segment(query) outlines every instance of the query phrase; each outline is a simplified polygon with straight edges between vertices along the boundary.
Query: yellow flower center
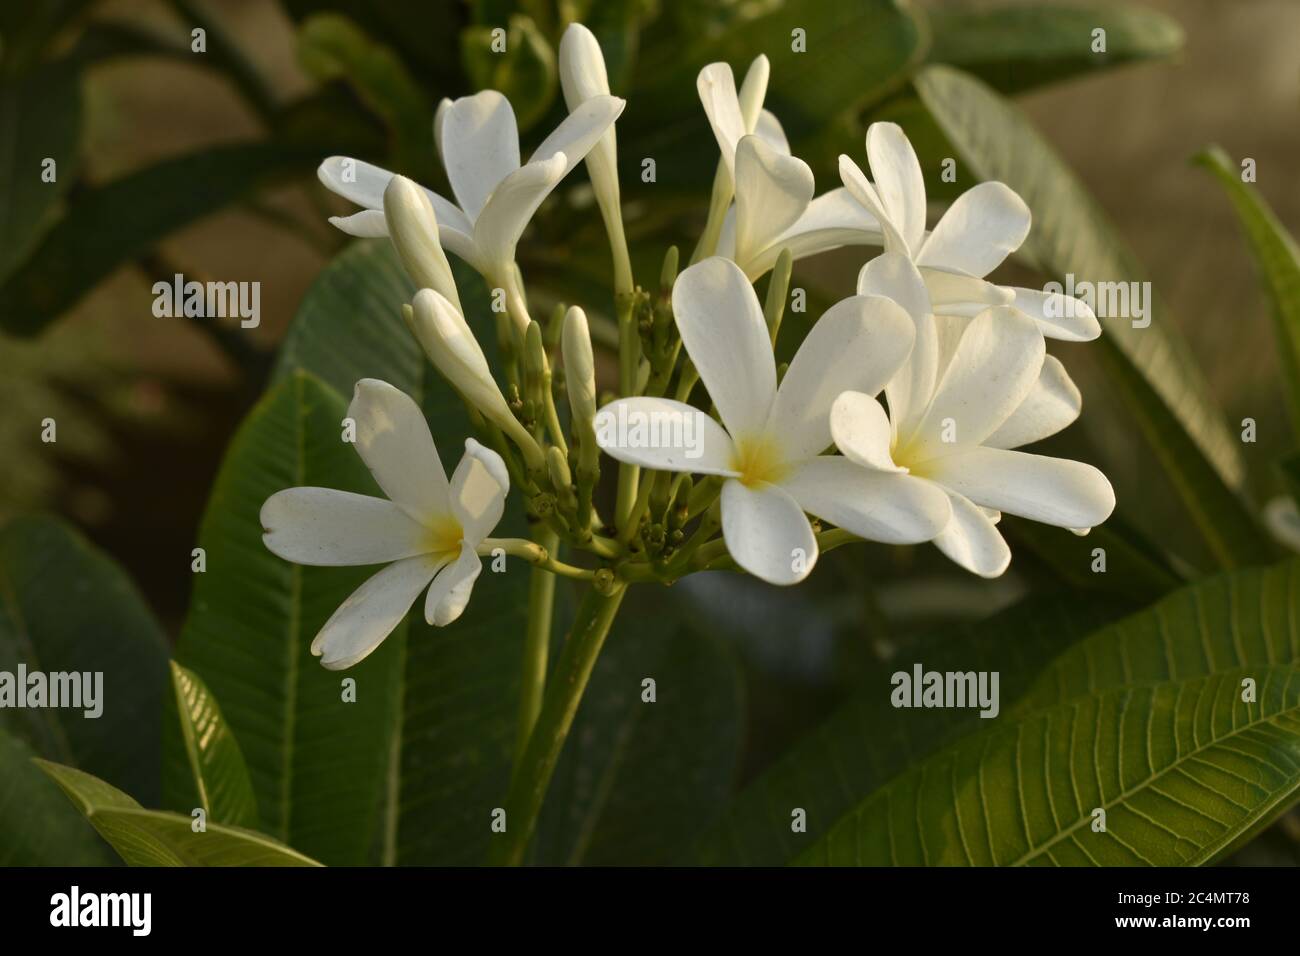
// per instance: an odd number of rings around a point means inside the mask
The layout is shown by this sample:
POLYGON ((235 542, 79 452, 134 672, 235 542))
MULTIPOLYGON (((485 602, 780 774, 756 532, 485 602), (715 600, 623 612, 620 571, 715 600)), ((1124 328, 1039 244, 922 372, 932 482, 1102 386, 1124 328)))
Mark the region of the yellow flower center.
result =
POLYGON ((427 553, 434 554, 454 554, 459 552, 464 533, 458 521, 449 514, 436 516, 426 524, 426 543, 427 553))
POLYGON ((790 470, 776 442, 769 436, 761 435, 756 437, 736 441, 730 465, 731 469, 739 473, 739 481, 748 487, 780 481, 790 470))

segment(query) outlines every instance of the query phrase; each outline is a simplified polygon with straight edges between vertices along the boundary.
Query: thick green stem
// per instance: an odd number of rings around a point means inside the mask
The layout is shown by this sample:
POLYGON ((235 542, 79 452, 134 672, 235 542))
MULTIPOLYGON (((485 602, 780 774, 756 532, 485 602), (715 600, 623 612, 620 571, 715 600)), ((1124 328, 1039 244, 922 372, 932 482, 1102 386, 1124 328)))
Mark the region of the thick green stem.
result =
POLYGON ((522 756, 517 762, 506 803, 507 833, 495 836, 490 861, 498 865, 521 865, 533 833, 552 775, 598 656, 627 589, 617 582, 606 594, 594 587, 588 590, 578 608, 573 626, 554 672, 539 715, 522 756))
MULTIPOLYGON (((635 318, 635 298, 631 294, 618 296, 617 305, 619 333, 620 393, 623 398, 635 395, 637 372, 639 361, 639 335, 635 318)), ((621 531, 626 529, 637 497, 639 470, 637 466, 620 462, 618 476, 615 513, 615 527, 621 531)))
MULTIPOLYGON (((515 753, 517 768, 541 709, 545 689, 554 601, 555 575, 542 567, 534 567, 530 572, 528 615, 521 681, 520 703, 515 753)), ((538 524, 533 535, 536 542, 549 556, 558 548, 558 534, 548 526, 538 524)))

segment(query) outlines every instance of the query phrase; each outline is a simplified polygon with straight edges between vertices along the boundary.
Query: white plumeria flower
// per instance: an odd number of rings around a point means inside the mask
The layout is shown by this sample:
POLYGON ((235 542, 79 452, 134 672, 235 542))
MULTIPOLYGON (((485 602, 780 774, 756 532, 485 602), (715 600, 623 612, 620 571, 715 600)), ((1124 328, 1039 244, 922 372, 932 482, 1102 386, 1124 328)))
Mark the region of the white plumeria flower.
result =
POLYGON ((1266 505, 1263 511, 1264 524, 1276 541, 1293 551, 1300 552, 1300 512, 1294 499, 1288 496, 1278 496, 1271 499, 1266 505))
POLYGON ((1001 182, 986 182, 972 187, 955 200, 930 233, 926 231, 926 192, 919 161, 907 137, 896 124, 877 122, 867 130, 866 149, 875 183, 869 181, 852 159, 842 154, 839 159, 841 178, 852 195, 880 221, 885 251, 907 256, 920 268, 936 315, 969 318, 995 305, 1007 305, 1033 319, 1044 336, 1069 341, 1087 341, 1099 337, 1102 328, 1091 308, 1080 299, 1040 290, 999 286, 984 280, 1027 238, 1031 222, 1030 210, 1016 193, 1001 182))
POLYGON ((876 394, 906 359, 913 337, 912 320, 897 304, 881 297, 854 296, 835 304, 813 326, 778 387, 773 350, 758 298, 743 272, 729 259, 714 256, 682 272, 673 289, 673 306, 682 341, 717 408, 722 424, 689 405, 661 398, 637 397, 610 402, 597 417, 597 441, 611 457, 647 468, 721 476, 724 480, 720 500, 723 534, 730 553, 740 567, 771 584, 792 584, 804 579, 817 559, 818 545, 805 511, 869 540, 914 544, 930 539, 947 525, 951 512, 946 494, 936 486, 901 473, 862 468, 843 456, 822 454, 831 444, 829 413, 833 400, 845 390, 876 394), (697 440, 690 445, 630 440, 621 423, 690 422, 697 440))
MULTIPOLYGON (((517 242, 536 210, 556 186, 591 150, 622 112, 626 101, 612 96, 592 96, 571 112, 521 166, 517 124, 510 102, 498 91, 487 90, 454 101, 443 99, 434 119, 435 140, 456 199, 456 205, 426 188, 437 219, 439 238, 445 248, 462 258, 493 283, 502 287, 514 284, 514 261, 517 242)), ((318 177, 328 189, 366 208, 352 216, 331 218, 331 223, 348 234, 360 237, 387 236, 388 227, 383 209, 383 194, 394 174, 356 159, 330 156, 318 169, 318 177)))
POLYGON ((933 541, 946 555, 963 567, 988 578, 1005 572, 1010 560, 1010 550, 995 525, 1003 512, 1081 532, 1106 520, 1116 503, 1110 483, 1099 470, 1087 464, 1010 450, 1053 435, 1079 417, 1080 395, 1059 364, 1045 354, 1044 338, 1029 316, 1001 305, 943 331, 932 315, 922 277, 908 258, 895 252, 872 261, 871 287, 890 290, 916 323, 915 343, 907 361, 886 387, 889 415, 873 396, 850 390, 835 400, 829 426, 836 445, 845 456, 865 468, 891 475, 901 469, 945 492, 951 500, 952 520, 933 541))
POLYGON ((455 622, 466 606, 481 568, 477 550, 502 517, 510 478, 499 454, 467 438, 465 452, 449 483, 426 422, 416 403, 396 387, 375 379, 358 381, 348 414, 356 423, 356 449, 388 499, 325 488, 296 487, 273 494, 264 504, 260 515, 266 547, 281 558, 307 566, 347 566, 389 563, 352 593, 323 626, 310 647, 328 669, 345 669, 364 659, 396 628, 426 586, 425 618, 434 627, 455 622))
POLYGON ((809 166, 791 154, 789 144, 777 116, 762 108, 769 71, 768 59, 761 55, 752 65, 738 94, 730 66, 724 63, 709 64, 701 71, 697 83, 700 98, 717 140, 725 169, 732 178, 735 202, 722 227, 717 252, 735 261, 752 281, 772 268, 782 249, 789 248, 795 260, 852 244, 880 244, 883 236, 878 221, 843 186, 814 199, 814 178, 809 166))

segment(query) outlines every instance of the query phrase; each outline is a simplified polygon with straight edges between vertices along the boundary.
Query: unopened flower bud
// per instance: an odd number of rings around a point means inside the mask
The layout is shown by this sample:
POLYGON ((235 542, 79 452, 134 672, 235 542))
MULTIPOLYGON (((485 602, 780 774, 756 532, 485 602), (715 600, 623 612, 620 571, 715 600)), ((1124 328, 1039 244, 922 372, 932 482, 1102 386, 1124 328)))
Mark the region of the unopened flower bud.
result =
MULTIPOLYGON (((584 25, 574 23, 567 28, 561 40, 559 51, 559 71, 561 86, 566 104, 571 111, 592 97, 611 94, 604 59, 596 38, 584 25)), ((616 162, 616 139, 614 127, 610 127, 585 159, 594 191, 605 217, 620 215, 620 196, 616 162)))
POLYGON ((432 363, 451 385, 486 418, 502 429, 520 448, 528 462, 530 470, 540 470, 544 465, 540 448, 511 412, 493 377, 481 348, 460 312, 443 296, 434 289, 423 289, 415 295, 412 308, 403 312, 422 348, 432 363))
POLYGON ((417 287, 434 289, 449 301, 458 312, 463 312, 450 266, 440 242, 436 217, 432 204, 424 189, 405 177, 394 176, 384 191, 384 211, 390 237, 406 270, 417 287))

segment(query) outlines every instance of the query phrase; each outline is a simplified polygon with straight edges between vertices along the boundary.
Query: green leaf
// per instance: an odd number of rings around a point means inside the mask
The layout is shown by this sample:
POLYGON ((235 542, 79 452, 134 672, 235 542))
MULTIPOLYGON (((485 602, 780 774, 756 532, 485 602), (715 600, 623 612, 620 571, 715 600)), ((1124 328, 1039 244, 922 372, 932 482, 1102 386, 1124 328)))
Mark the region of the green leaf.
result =
POLYGON ((1293 430, 1300 437, 1300 248, 1259 193, 1256 185, 1243 182, 1241 170, 1220 147, 1212 147, 1198 154, 1196 161, 1219 179, 1228 195, 1248 240, 1271 307, 1277 340, 1277 352, 1283 372, 1293 430))
POLYGON ((718 33, 684 36, 664 69, 641 71, 643 82, 632 89, 627 110, 619 122, 620 154, 630 157, 658 157, 655 184, 643 186, 639 175, 623 177, 628 188, 659 193, 665 185, 705 190, 717 159, 717 147, 697 98, 696 78, 702 66, 724 60, 732 66, 738 87, 753 58, 762 52, 772 61, 765 106, 780 119, 796 154, 810 161, 818 175, 834 177, 834 159, 849 129, 857 137, 856 115, 902 81, 906 71, 923 53, 921 29, 904 4, 891 0, 864 0, 852 3, 829 3, 824 0, 791 0, 718 33), (804 31, 806 53, 792 50, 794 30, 804 31))
POLYGON ((1186 578, 1160 549, 1120 516, 1113 515, 1102 525, 1093 529, 1085 536, 1076 535, 1067 530, 1012 516, 1005 516, 1000 528, 1016 543, 1026 546, 1044 563, 1052 568, 1062 582, 1077 590, 1107 592, 1143 605, 1186 583, 1186 578), (1095 570, 1099 560, 1096 549, 1103 551, 1104 571, 1095 570))
MULTIPOLYGON (((147 253, 165 236, 233 202, 253 196, 259 189, 293 176, 309 174, 321 158, 318 148, 261 142, 217 147, 163 161, 82 193, 46 234, 24 266, 0 285, 0 329, 19 335, 34 335, 74 304, 115 269, 147 253)), ((151 276, 155 279, 170 280, 171 276, 151 276)))
MULTIPOLYGON (((1150 303, 1150 326, 1136 329, 1125 316, 1102 318, 1104 333, 1094 349, 1122 400, 1147 439, 1218 560, 1226 567, 1254 564, 1274 551, 1236 491, 1244 476, 1238 447, 1212 397, 1192 354, 1158 303, 1150 303)), ((1034 226, 1022 250, 1040 271, 1065 285, 1068 274, 1077 282, 1143 282, 1147 276, 1093 199, 1020 111, 977 79, 949 67, 931 66, 919 73, 914 82, 929 111, 979 179, 1002 181, 1019 193, 1033 212, 1034 226)))
POLYGON ((876 666, 851 698, 824 723, 789 750, 738 796, 721 822, 699 844, 696 861, 716 865, 783 865, 796 857, 862 799, 943 746, 984 728, 992 721, 978 717, 978 709, 899 710, 891 704, 892 675, 921 663, 926 671, 999 671, 999 692, 1003 710, 1030 687, 1037 674, 1061 650, 1119 612, 1119 606, 1104 599, 1070 600, 1048 596, 1030 599, 983 622, 957 630, 948 629, 876 666), (792 832, 792 813, 797 807, 806 811, 806 832, 792 832))
POLYGON ((160 757, 156 729, 160 724, 166 675, 166 643, 161 629, 127 576, 109 559, 61 521, 46 516, 14 519, 0 531, 0 670, 16 675, 19 664, 50 679, 54 673, 102 675, 102 685, 93 676, 90 693, 98 698, 93 705, 83 696, 83 707, 0 708, 0 726, 27 742, 37 754, 77 765, 149 799, 158 798, 160 757), (99 716, 84 716, 98 708, 99 716))
POLYGON ((1142 6, 1104 3, 1042 3, 991 5, 964 0, 927 11, 933 40, 927 61, 961 68, 1001 92, 1010 94, 1090 73, 1106 71, 1125 64, 1169 57, 1181 50, 1184 35, 1175 20, 1142 6), (1104 30, 1105 51, 1094 50, 1093 30, 1104 30))
POLYGON ((51 223, 58 207, 77 175, 82 106, 80 74, 65 64, 52 64, 27 75, 0 83, 0 161, 0 178, 7 186, 0 194, 0 282, 10 276, 29 255, 51 223), (44 181, 45 160, 54 160, 54 182, 44 181))
MULTIPOLYGON (((391 639, 345 675, 323 669, 308 645, 328 617, 375 568, 304 568, 279 559, 264 548, 259 513, 264 501, 278 490, 298 486, 323 486, 376 495, 379 490, 352 445, 340 439, 346 405, 341 395, 301 371, 286 377, 253 408, 228 448, 200 528, 198 544, 206 553, 206 571, 196 575, 190 608, 176 651, 176 660, 197 674, 217 699, 246 760, 263 828, 271 835, 332 866, 367 863, 380 811, 401 658, 400 640, 391 639), (356 702, 344 701, 343 679, 355 680, 356 702)), ((166 781, 184 780, 188 762, 177 722, 165 726, 166 781)), ((166 806, 189 811, 188 794, 168 791, 166 806)))
POLYGON ((215 699, 195 673, 172 661, 170 668, 173 693, 171 704, 179 723, 189 770, 188 780, 174 782, 175 792, 184 792, 187 783, 195 797, 191 807, 204 807, 210 821, 255 829, 258 822, 256 800, 243 755, 215 699))
POLYGON ((478 89, 495 89, 505 94, 513 107, 521 132, 530 129, 547 112, 555 98, 558 87, 558 69, 555 52, 529 16, 511 15, 508 20, 504 51, 493 49, 493 33, 500 25, 467 27, 460 35, 462 63, 472 86, 478 89))
POLYGON ((387 47, 374 41, 349 18, 336 14, 323 13, 307 17, 298 30, 298 59, 308 73, 321 80, 343 78, 350 82, 366 105, 385 121, 394 138, 396 166, 425 181, 433 174, 434 141, 432 127, 433 107, 424 91, 414 80, 400 59, 387 47))
POLYGON ((1300 667, 1280 665, 1148 685, 1134 685, 1092 694, 965 739, 908 771, 846 814, 798 860, 804 865, 1193 865, 1216 861, 1293 804, 1300 789, 1300 667), (1254 680, 1258 700, 1244 701, 1243 680, 1254 680), (1097 809, 1105 811, 1104 830, 1094 830, 1097 809))
POLYGON ((1255 669, 1278 664, 1300 664, 1300 634, 1293 625, 1300 616, 1300 560, 1295 559, 1272 567, 1227 573, 1208 578, 1175 592, 1152 607, 1103 628, 1062 654, 1041 674, 1019 707, 1020 711, 1047 707, 1128 684, 1179 681, 1236 668, 1255 669))
POLYGON ((74 805, 130 866, 320 866, 316 861, 260 833, 208 821, 203 832, 194 832, 192 818, 175 813, 147 810, 126 794, 92 775, 52 762, 36 760, 36 764, 61 788, 74 805))
POLYGON ((736 660, 717 638, 688 631, 678 623, 676 612, 661 593, 630 593, 597 664, 551 784, 537 835, 536 862, 558 865, 657 865, 678 861, 681 849, 714 822, 732 790, 743 732, 742 686, 736 660), (655 701, 643 700, 643 680, 654 679, 655 701))
POLYGON ((114 856, 92 828, 62 797, 55 786, 32 762, 34 754, 24 741, 0 728, 0 866, 106 866, 116 863, 114 856))
MULTIPOLYGON (((447 628, 432 628, 418 612, 410 616, 405 637, 396 634, 385 643, 403 647, 400 670, 389 690, 395 701, 384 760, 384 794, 373 859, 387 864, 468 865, 483 862, 491 835, 491 814, 508 787, 517 714, 519 673, 523 654, 528 566, 511 559, 504 574, 484 570, 464 616, 447 628)), ((422 404, 445 466, 452 468, 470 428, 463 404, 427 361, 399 314, 414 292, 387 240, 356 242, 333 261, 310 288, 287 335, 275 375, 281 382, 308 371, 348 394, 357 379, 376 376, 405 391, 422 404)), ((486 286, 458 261, 453 265, 463 303, 489 357, 495 363, 486 286)), ((515 493, 498 536, 523 532, 515 493)))

